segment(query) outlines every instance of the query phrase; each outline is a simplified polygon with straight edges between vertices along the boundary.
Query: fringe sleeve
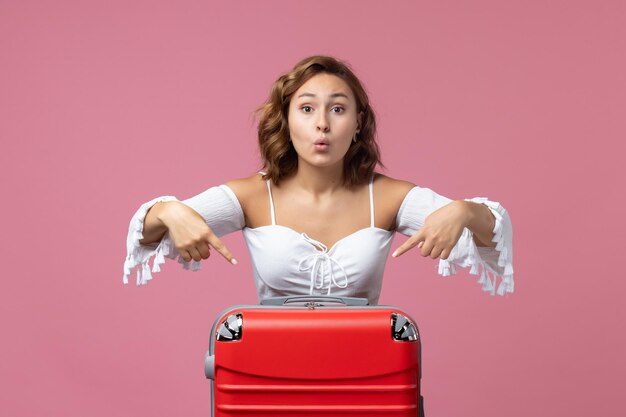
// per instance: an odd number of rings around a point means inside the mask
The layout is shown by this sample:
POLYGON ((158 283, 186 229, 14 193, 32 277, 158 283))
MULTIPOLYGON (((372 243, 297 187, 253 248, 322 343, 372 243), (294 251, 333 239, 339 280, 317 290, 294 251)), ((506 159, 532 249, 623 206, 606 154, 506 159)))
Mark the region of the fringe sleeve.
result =
MULTIPOLYGON (((459 240, 446 260, 440 260, 438 271, 440 275, 445 276, 455 275, 457 267, 465 268, 470 266, 470 274, 479 275, 478 283, 482 285, 482 290, 494 294, 502 295, 514 292, 512 236, 512 226, 510 218, 503 206, 484 197, 479 197, 465 200, 486 205, 491 211, 495 218, 494 236, 492 241, 496 243, 496 247, 477 247, 473 239, 473 233, 465 227, 459 240), (500 281, 498 286, 498 277, 500 281)), ((439 195, 427 188, 414 187, 406 196, 399 210, 396 222, 398 232, 410 236, 419 230, 429 214, 452 201, 445 197, 439 195)))
MULTIPOLYGON (((160 272, 160 267, 165 261, 165 257, 172 259, 178 258, 184 269, 190 269, 189 263, 180 257, 167 232, 160 242, 149 245, 143 245, 139 243, 143 236, 143 229, 145 217, 149 209, 158 202, 173 201, 180 201, 174 196, 163 196, 144 203, 133 216, 130 222, 127 239, 127 254, 124 266, 123 282, 127 285, 130 274, 136 269, 137 279, 137 285, 145 285, 152 277, 152 272, 160 272), (149 259, 154 257, 152 271, 149 266, 149 259)), ((200 194, 181 202, 197 211, 205 220, 207 224, 215 233, 219 237, 243 228, 245 224, 243 212, 237 198, 230 188, 224 185, 217 187, 212 187, 200 194)), ((194 272, 200 269, 200 261, 192 261, 191 268, 194 272)))

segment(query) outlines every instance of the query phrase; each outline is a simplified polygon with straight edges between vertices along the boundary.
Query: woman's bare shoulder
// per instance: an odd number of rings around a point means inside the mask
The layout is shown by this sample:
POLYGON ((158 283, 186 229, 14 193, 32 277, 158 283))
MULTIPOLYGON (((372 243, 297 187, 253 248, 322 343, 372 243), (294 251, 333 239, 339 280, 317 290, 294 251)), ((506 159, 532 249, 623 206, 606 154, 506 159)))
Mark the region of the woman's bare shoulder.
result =
POLYGON ((256 173, 250 177, 232 180, 225 183, 235 194, 243 210, 246 224, 249 227, 256 227, 263 224, 270 217, 269 206, 269 196, 266 182, 260 173, 256 173))
POLYGON ((382 174, 376 174, 374 181, 374 195, 375 207, 376 223, 389 230, 395 228, 395 220, 400 207, 406 196, 411 189, 416 185, 407 181, 394 179, 382 174))
POLYGON ((245 178, 231 180, 225 183, 236 195, 241 205, 244 206, 249 202, 254 200, 264 193, 267 193, 267 189, 266 182, 259 173, 255 173, 255 174, 245 178))
POLYGON ((402 200, 411 189, 416 185, 408 181, 395 179, 382 174, 377 173, 374 179, 374 183, 375 189, 382 198, 395 200, 399 198, 402 200))

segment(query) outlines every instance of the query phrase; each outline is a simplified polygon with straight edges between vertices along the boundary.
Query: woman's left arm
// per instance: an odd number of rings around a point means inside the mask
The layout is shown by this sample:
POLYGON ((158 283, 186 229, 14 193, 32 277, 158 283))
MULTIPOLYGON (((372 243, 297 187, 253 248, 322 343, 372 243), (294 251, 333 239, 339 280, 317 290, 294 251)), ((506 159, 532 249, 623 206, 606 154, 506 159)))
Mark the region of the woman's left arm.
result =
POLYGON ((439 271, 441 275, 448 276, 456 273, 456 267, 470 267, 470 273, 480 275, 479 283, 483 284, 483 290, 501 295, 513 291, 512 243, 512 225, 507 211, 498 203, 483 197, 453 201, 426 188, 414 187, 406 196, 401 206, 396 219, 397 231, 411 237, 391 255, 396 257, 416 246, 423 257, 440 258, 439 271), (501 277, 500 285, 497 285, 497 277, 501 277))

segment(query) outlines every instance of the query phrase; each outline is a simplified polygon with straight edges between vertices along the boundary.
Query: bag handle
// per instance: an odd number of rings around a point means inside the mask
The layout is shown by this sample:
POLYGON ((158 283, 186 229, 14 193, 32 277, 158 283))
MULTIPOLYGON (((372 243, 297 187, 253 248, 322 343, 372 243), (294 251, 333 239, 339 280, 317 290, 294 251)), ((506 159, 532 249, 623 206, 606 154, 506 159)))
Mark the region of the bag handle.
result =
POLYGON ((347 306, 362 306, 369 305, 368 298, 346 297, 318 296, 302 295, 304 296, 297 296, 275 297, 267 298, 260 301, 260 305, 269 305, 273 306, 284 305, 294 302, 309 302, 326 303, 331 302, 344 304, 347 306))

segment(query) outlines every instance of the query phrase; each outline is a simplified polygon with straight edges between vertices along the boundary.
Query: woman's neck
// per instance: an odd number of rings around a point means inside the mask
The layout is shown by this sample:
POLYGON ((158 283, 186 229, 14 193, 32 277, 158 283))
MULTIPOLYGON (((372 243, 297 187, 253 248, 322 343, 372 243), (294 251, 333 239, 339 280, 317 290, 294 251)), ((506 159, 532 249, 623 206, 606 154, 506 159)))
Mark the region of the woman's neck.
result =
POLYGON ((319 196, 332 194, 341 189, 345 188, 343 181, 343 164, 339 163, 331 167, 318 167, 304 163, 299 163, 297 170, 292 177, 287 180, 290 185, 297 187, 306 192, 317 197, 319 196))

